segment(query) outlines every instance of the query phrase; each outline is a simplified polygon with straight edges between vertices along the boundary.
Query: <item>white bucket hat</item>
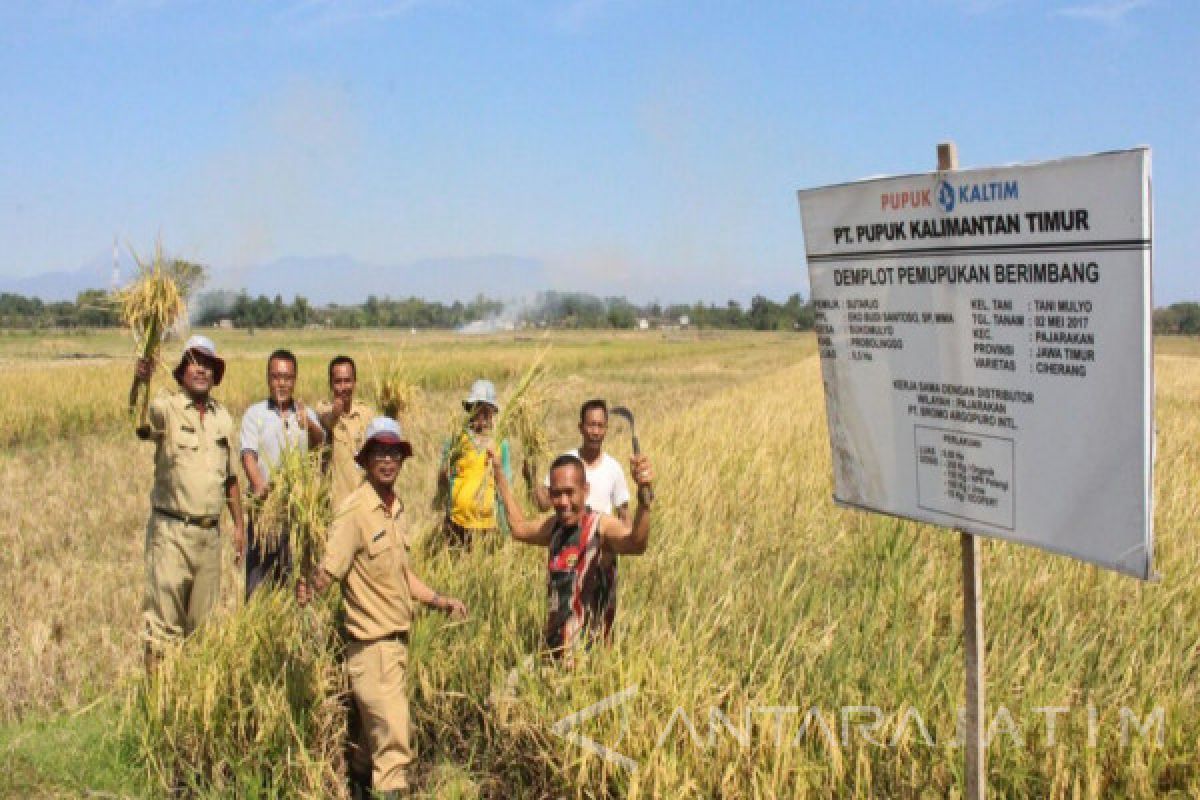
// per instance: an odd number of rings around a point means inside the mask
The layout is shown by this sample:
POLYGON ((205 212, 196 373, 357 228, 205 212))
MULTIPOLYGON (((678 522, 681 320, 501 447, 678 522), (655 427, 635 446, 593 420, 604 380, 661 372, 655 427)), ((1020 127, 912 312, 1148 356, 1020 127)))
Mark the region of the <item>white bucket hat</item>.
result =
POLYGON ((499 408, 495 386, 491 381, 484 379, 478 379, 472 385, 469 393, 462 403, 465 410, 470 411, 475 404, 484 403, 491 406, 498 413, 499 408))
POLYGON ((184 370, 189 363, 194 360, 207 360, 213 368, 213 385, 220 385, 225 371, 225 361, 217 356, 215 344, 207 337, 199 335, 193 335, 186 342, 180 362, 172 373, 178 382, 182 382, 184 370))

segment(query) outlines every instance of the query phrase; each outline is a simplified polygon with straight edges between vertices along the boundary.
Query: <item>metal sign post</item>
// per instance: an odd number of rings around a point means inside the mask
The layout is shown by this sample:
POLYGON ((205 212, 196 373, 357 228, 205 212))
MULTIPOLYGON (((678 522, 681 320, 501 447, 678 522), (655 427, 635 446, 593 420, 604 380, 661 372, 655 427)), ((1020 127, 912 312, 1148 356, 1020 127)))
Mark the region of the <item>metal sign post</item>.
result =
MULTIPOLYGON (((966 777, 965 797, 969 800, 983 800, 986 795, 986 746, 984 730, 985 700, 985 655, 982 598, 982 579, 979 537, 960 530, 963 606, 966 705, 964 734, 965 740, 966 777)), ((944 142, 937 146, 938 172, 956 171, 959 163, 954 142, 944 142)))

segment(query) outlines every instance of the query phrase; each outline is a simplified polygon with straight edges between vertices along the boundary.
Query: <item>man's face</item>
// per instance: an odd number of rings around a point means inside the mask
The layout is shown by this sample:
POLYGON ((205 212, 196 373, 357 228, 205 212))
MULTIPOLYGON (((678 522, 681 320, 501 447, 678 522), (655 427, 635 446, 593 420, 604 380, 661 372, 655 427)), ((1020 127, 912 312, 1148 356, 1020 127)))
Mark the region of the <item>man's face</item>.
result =
POLYGON ((356 385, 356 379, 354 367, 349 364, 342 363, 334 366, 331 373, 330 380, 331 391, 334 397, 348 401, 352 398, 356 385))
POLYGON ((559 522, 566 525, 573 525, 578 522, 586 504, 588 488, 584 471, 573 465, 563 465, 551 471, 550 478, 549 494, 554 511, 559 522))
POLYGON ((189 394, 202 396, 207 394, 213 386, 214 371, 212 362, 203 356, 198 356, 193 353, 189 353, 185 356, 186 364, 182 374, 182 383, 184 388, 189 394))
POLYGON ((588 409, 580 424, 579 429, 585 446, 594 447, 600 447, 605 440, 608 427, 608 418, 606 412, 599 408, 588 409))
POLYGON ((290 404, 293 396, 296 378, 296 369, 293 363, 285 359, 272 359, 268 365, 268 386, 272 398, 278 406, 282 407, 290 404))
POLYGON ((491 431, 494 421, 495 413, 495 409, 486 403, 477 403, 472 407, 470 422, 470 426, 475 433, 485 433, 491 431))
POLYGON ((405 458, 404 451, 400 445, 383 444, 378 442, 371 442, 365 459, 367 476, 373 485, 380 486, 392 487, 405 458))

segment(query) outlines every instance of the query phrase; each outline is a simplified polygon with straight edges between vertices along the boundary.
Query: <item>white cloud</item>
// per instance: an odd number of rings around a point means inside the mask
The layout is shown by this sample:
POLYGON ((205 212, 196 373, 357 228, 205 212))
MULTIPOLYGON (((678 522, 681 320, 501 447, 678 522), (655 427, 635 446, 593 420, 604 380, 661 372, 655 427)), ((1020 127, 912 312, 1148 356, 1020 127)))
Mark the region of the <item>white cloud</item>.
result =
POLYGON ((620 4, 623 0, 566 0, 568 1, 554 8, 552 12, 552 19, 554 26, 568 33, 579 33, 590 24, 606 14, 615 6, 620 4))
POLYGON ((1149 5, 1149 0, 1101 0, 1097 2, 1065 7, 1054 11, 1054 15, 1074 19, 1093 22, 1112 27, 1117 27, 1124 23, 1127 16, 1134 11, 1149 5))
POLYGON ((363 23, 377 23, 401 18, 423 7, 441 4, 439 0, 300 0, 287 7, 279 16, 280 22, 294 31, 303 33, 363 23))

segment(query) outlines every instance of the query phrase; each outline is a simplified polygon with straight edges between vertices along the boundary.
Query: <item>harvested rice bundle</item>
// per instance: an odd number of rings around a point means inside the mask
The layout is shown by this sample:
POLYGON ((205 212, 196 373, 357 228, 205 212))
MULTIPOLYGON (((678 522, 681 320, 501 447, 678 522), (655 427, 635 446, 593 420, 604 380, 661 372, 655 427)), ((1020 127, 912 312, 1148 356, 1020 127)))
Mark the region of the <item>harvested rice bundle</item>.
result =
POLYGON ((293 445, 282 449, 278 463, 272 470, 270 491, 255 511, 254 531, 263 547, 273 550, 278 548, 281 535, 287 535, 297 567, 296 576, 308 575, 319 562, 324 550, 327 531, 332 520, 331 481, 328 472, 322 469, 322 454, 320 450, 305 451, 293 445))
POLYGON ((525 458, 534 462, 550 453, 546 424, 549 391, 548 368, 545 363, 548 347, 539 353, 509 395, 495 424, 495 437, 499 442, 511 437, 519 441, 525 458))
MULTIPOLYGON (((132 331, 140 357, 152 361, 157 359, 164 337, 181 321, 186 321, 188 292, 202 279, 203 269, 188 262, 165 259, 160 241, 156 246, 154 258, 148 264, 133 253, 140 275, 128 286, 118 291, 116 297, 120 306, 122 320, 132 331)), ((150 392, 148 383, 135 377, 129 393, 129 408, 133 412, 141 393, 141 405, 137 420, 138 425, 145 425, 150 392)))
POLYGON ((373 356, 368 354, 374 378, 372 386, 374 405, 383 415, 397 420, 401 414, 411 414, 416 410, 422 395, 421 388, 412 380, 408 370, 403 367, 398 357, 392 357, 381 369, 376 366, 373 356))

